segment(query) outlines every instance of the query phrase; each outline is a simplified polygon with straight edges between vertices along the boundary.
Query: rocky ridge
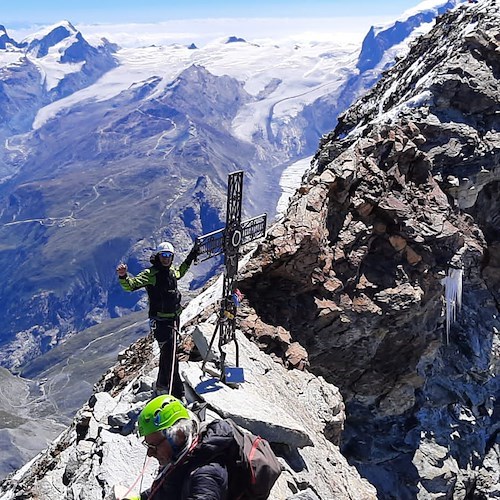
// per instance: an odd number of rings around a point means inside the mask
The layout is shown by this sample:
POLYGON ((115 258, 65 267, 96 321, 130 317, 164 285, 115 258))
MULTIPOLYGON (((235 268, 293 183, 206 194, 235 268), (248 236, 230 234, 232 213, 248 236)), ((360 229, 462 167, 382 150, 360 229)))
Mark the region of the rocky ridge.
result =
POLYGON ((311 371, 339 387, 346 400, 347 417, 342 449, 346 457, 377 487, 379 498, 492 498, 498 495, 499 445, 498 431, 499 301, 499 256, 500 104, 499 11, 495 0, 462 7, 439 18, 434 29, 424 36, 405 58, 389 71, 376 87, 340 117, 337 129, 323 138, 310 175, 292 201, 283 222, 274 226, 245 271, 240 287, 254 309, 246 319, 246 332, 286 364, 290 341, 298 342, 311 371), (463 306, 456 322, 447 335, 444 280, 457 268, 463 271, 463 306))
MULTIPOLYGON (((181 363, 181 372, 189 388, 189 398, 207 403, 207 418, 230 417, 246 428, 265 437, 271 442, 283 465, 284 471, 274 488, 270 499, 299 499, 354 498, 370 500, 376 498, 375 489, 359 476, 355 468, 348 465, 338 447, 345 416, 343 403, 339 391, 319 377, 297 370, 289 372, 271 359, 237 331, 240 348, 240 362, 246 371, 245 382, 238 388, 230 388, 201 372, 201 362, 187 361, 181 363)), ((139 490, 150 485, 155 474, 153 461, 144 463, 144 449, 133 429, 138 412, 152 395, 158 353, 152 338, 148 337, 137 342, 120 354, 117 364, 104 375, 87 404, 78 412, 72 425, 45 451, 16 473, 4 480, 0 487, 0 500, 41 498, 94 499, 109 498, 118 483, 139 490), (144 468, 144 477, 134 483, 144 468)), ((199 297, 191 302, 186 313, 186 319, 202 305, 213 304, 221 292, 221 279, 199 297)), ((187 334, 201 335, 208 341, 216 325, 217 314, 211 314, 202 322, 187 328, 187 334)))
MULTIPOLYGON (((376 89, 341 118, 335 132, 324 137, 311 174, 292 201, 284 220, 272 227, 267 238, 242 273, 241 287, 249 300, 242 312, 241 328, 271 354, 277 364, 240 338, 249 355, 241 363, 253 367, 248 387, 254 386, 277 407, 303 416, 304 422, 282 421, 263 425, 276 444, 294 440, 301 462, 292 461, 289 448, 281 451, 288 468, 277 488, 275 498, 458 498, 494 498, 498 496, 499 461, 498 412, 499 307, 498 300, 498 178, 498 10, 493 0, 465 7, 440 19, 435 29, 390 72, 376 89), (451 269, 459 267, 463 270, 463 307, 447 338, 443 281, 451 269), (467 64, 477 64, 477 72, 457 81, 453 80, 467 64), (344 425, 342 405, 331 382, 339 387, 347 405, 344 425), (477 182, 478 197, 460 196, 472 187, 470 178, 477 182), (288 371, 279 365, 308 367, 310 372, 288 371), (301 403, 307 388, 318 388, 303 407, 301 403), (377 490, 377 492, 345 462, 343 455, 377 490), (427 83, 414 94, 410 92, 428 75, 427 83), (446 170, 458 164, 454 180, 446 170), (364 121, 363 106, 371 118, 364 121), (487 109, 476 103, 489 102, 487 109)), ((124 465, 123 480, 130 484, 131 457, 137 457, 136 438, 128 433, 132 415, 151 393, 152 365, 145 365, 143 377, 115 369, 71 427, 50 450, 3 483, 3 499, 34 495, 75 498, 103 498, 120 475, 111 478, 105 467, 110 463, 124 465), (119 378, 126 389, 116 394, 112 390, 119 378), (114 450, 126 450, 120 459, 109 459, 114 450)), ((236 414, 238 391, 220 389, 214 394, 201 395, 220 415, 236 414)), ((199 371, 192 361, 182 370, 190 386, 199 389, 199 371)), ((250 428, 261 423, 241 412, 239 420, 250 428)), ((213 327, 214 317, 207 312, 204 322, 213 327)))

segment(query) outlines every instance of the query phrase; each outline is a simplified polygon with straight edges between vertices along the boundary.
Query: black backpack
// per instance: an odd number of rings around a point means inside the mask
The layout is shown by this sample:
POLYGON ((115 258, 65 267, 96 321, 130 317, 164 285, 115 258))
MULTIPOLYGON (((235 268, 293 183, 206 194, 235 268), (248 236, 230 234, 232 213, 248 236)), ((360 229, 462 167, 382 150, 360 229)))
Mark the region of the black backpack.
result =
POLYGON ((236 446, 234 456, 226 462, 229 479, 229 487, 228 500, 264 500, 268 498, 272 488, 282 471, 282 467, 270 445, 265 439, 242 430, 230 419, 224 420, 231 425, 236 446))

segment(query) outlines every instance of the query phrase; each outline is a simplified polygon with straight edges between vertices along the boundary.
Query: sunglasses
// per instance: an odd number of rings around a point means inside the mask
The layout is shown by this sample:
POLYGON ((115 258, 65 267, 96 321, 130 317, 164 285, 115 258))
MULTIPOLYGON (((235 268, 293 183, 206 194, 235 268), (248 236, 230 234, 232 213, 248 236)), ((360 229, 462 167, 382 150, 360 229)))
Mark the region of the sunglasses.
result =
POLYGON ((173 253, 171 252, 165 251, 167 252, 160 252, 160 256, 166 258, 168 258, 173 257, 173 253))
POLYGON ((157 452, 158 447, 167 439, 165 438, 157 444, 155 445, 153 445, 149 443, 145 440, 142 441, 143 446, 145 447, 153 453, 156 454, 157 452))

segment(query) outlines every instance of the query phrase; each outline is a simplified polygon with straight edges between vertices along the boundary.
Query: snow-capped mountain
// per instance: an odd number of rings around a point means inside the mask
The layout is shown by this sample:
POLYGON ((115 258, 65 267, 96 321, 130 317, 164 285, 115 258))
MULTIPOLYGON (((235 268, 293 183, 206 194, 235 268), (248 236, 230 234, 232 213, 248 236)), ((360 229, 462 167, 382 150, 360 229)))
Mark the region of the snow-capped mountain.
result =
POLYGON ((18 43, 14 40, 15 39, 10 38, 4 26, 0 24, 0 49, 8 49, 9 47, 14 48, 19 48, 23 45, 18 43))
POLYGON ((395 58, 407 52, 409 43, 418 36, 425 33, 436 18, 438 16, 462 3, 462 0, 450 0, 444 3, 431 0, 422 3, 415 8, 405 12, 401 17, 393 23, 382 26, 373 26, 369 31, 363 42, 360 54, 356 66, 362 73, 377 67, 384 69, 392 65, 395 58))
POLYGON ((407 11, 391 24, 372 26, 363 41, 361 49, 355 63, 355 70, 350 74, 348 79, 336 94, 328 94, 321 98, 322 104, 331 108, 337 116, 349 107, 357 98, 361 96, 376 83, 382 73, 390 68, 396 60, 404 57, 408 52, 410 47, 417 38, 425 34, 432 27, 436 17, 459 5, 464 3, 464 0, 451 0, 447 1, 431 0, 426 0, 407 11))
POLYGON ((49 51, 53 53, 55 62, 64 62, 66 50, 76 44, 80 44, 82 37, 72 25, 68 22, 63 22, 60 24, 51 26, 40 31, 26 38, 24 41, 27 45, 27 49, 30 54, 37 58, 42 58, 48 55, 49 51))
MULTIPOLYGON (((10 38, 3 27, 0 33, 0 138, 7 138, 30 130, 36 113, 49 103, 71 94, 93 83, 116 64, 113 55, 115 47, 106 42, 96 48, 88 44, 80 33, 69 22, 63 22, 36 33, 19 43, 10 38)), ((9 150, 8 142, 4 149, 9 150)))
POLYGON ((94 47, 85 40, 80 32, 75 29, 68 21, 46 28, 25 39, 23 43, 27 44, 26 52, 31 62, 35 64, 42 77, 44 87, 46 91, 56 93, 57 98, 63 97, 91 84, 99 77, 113 67, 115 63, 111 55, 115 50, 107 41, 98 47, 94 47))
MULTIPOLYGON (((59 344, 62 340, 104 320, 144 307, 144 297, 121 293, 113 270, 120 260, 127 260, 133 274, 146 265, 151 249, 163 239, 175 241, 179 261, 189 249, 195 237, 223 226, 227 172, 245 170, 244 209, 248 217, 266 211, 272 216, 281 193, 280 178, 286 169, 314 155, 321 135, 334 127, 338 116, 362 90, 363 73, 357 68, 361 47, 321 42, 259 45, 230 35, 200 48, 176 45, 119 50, 108 42, 93 48, 69 23, 64 22, 31 36, 18 46, 12 44, 0 52, 0 135, 4 141, 0 165, 0 277, 4 285, 0 294, 0 313, 4 319, 1 337, 0 364, 21 372, 29 361, 59 344)), ((221 262, 193 267, 182 286, 200 286, 221 262)), ((417 29, 430 29, 430 23, 417 29)))
MULTIPOLYGON (((284 217, 275 223, 257 249, 241 267, 238 286, 245 298, 238 311, 237 332, 241 365, 249 376, 236 390, 201 372, 199 356, 180 366, 192 396, 208 404, 207 414, 233 418, 272 442, 285 468, 270 500, 393 499, 498 499, 500 492, 499 382, 500 198, 500 109, 499 12, 496 0, 485 0, 450 11, 361 99, 340 116, 337 128, 322 138, 313 166, 291 201, 284 217)), ((154 474, 141 460, 145 453, 132 431, 137 414, 150 397, 157 363, 151 337, 140 340, 120 355, 116 365, 104 375, 67 430, 40 455, 0 485, 1 500, 20 498, 108 498, 118 482, 126 489, 143 490, 134 479, 145 471, 144 480, 148 485, 154 474)), ((191 302, 183 314, 182 334, 204 339, 205 347, 215 329, 222 282, 220 278, 191 302)), ((160 94, 192 120, 191 132, 208 132, 185 105, 185 98, 194 96, 181 80, 160 94)), ((215 78, 196 66, 188 74, 201 90, 215 78)), ((249 98, 230 78, 224 82, 234 96, 249 98)), ((221 122, 220 131, 231 121, 232 106, 221 122)), ((216 110, 219 98, 212 98, 205 106, 216 110)), ((71 377, 64 371, 67 392, 71 394, 71 377)), ((233 345, 226 346, 231 360, 236 353, 233 345)), ((90 340, 92 350, 103 339, 90 340)), ((168 119, 182 120, 171 112, 168 119)))

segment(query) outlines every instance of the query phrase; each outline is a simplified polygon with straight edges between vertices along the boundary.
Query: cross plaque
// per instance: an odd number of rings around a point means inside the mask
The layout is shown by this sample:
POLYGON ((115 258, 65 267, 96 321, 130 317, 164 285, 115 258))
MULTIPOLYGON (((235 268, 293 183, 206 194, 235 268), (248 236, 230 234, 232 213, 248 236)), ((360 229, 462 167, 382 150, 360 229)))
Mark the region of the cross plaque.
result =
POLYGON ((217 333, 219 331, 219 345, 221 369, 220 380, 225 382, 226 378, 224 345, 234 340, 236 349, 236 366, 239 366, 239 348, 235 337, 237 303, 235 297, 236 276, 238 269, 239 250, 241 246, 265 235, 267 217, 265 213, 242 222, 241 219, 242 205, 243 171, 237 171, 229 174, 228 179, 226 222, 226 227, 197 238, 198 253, 197 262, 202 262, 217 255, 224 254, 225 260, 225 267, 222 298, 217 327, 212 337, 209 348, 202 365, 202 370, 205 371, 205 365, 217 333))

